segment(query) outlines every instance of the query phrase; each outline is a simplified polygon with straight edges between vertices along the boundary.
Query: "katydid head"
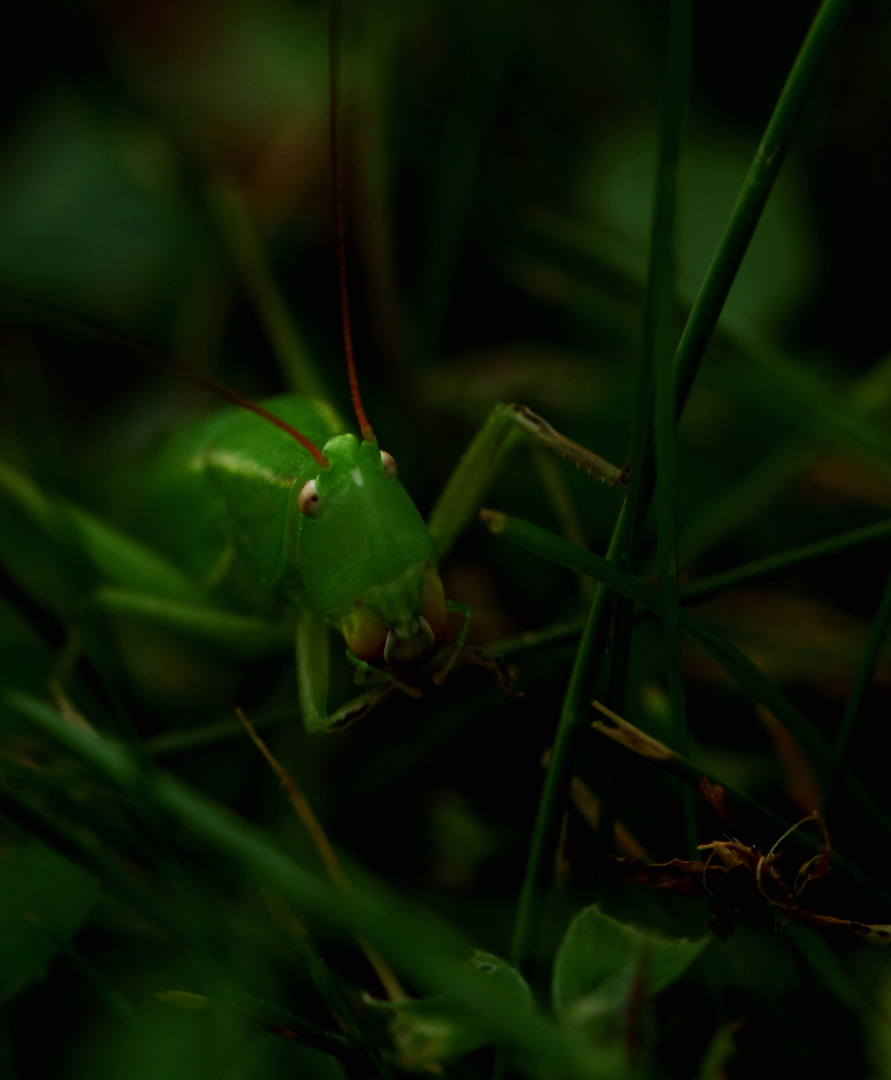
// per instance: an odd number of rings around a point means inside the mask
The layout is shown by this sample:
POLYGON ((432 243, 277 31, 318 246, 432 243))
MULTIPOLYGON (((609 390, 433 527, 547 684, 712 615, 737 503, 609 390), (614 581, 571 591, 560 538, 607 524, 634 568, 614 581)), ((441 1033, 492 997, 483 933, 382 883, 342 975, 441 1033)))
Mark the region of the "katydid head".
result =
POLYGON ((303 484, 297 496, 301 515, 298 530, 298 564, 313 571, 302 573, 309 604, 330 624, 339 628, 354 654, 364 661, 384 660, 390 668, 408 668, 434 651, 445 637, 446 608, 433 545, 423 520, 399 481, 394 459, 379 450, 375 439, 359 441, 351 433, 330 438, 323 449, 329 465, 303 484))

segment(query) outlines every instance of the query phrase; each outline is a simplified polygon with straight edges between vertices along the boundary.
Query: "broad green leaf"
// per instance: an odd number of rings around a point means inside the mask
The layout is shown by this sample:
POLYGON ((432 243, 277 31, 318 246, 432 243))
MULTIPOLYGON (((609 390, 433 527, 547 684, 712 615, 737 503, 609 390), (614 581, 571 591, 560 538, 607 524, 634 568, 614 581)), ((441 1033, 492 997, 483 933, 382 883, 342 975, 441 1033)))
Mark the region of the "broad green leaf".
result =
POLYGON ((708 940, 665 939, 620 922, 605 914, 596 905, 585 909, 572 921, 555 960, 552 991, 555 1010, 565 1017, 580 999, 596 994, 605 1011, 622 1005, 639 965, 643 964, 650 993, 657 993, 679 977, 700 953, 708 940))

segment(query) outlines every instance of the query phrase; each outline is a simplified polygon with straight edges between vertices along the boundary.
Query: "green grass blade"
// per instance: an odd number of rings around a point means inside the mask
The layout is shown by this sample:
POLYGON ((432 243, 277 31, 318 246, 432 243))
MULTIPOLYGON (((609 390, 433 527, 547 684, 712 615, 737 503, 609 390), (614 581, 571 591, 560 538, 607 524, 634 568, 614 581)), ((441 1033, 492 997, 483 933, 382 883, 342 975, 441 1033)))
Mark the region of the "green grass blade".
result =
POLYGON ((725 572, 711 576, 684 588, 680 596, 686 605, 702 602, 755 580, 843 551, 883 539, 891 535, 891 519, 833 536, 810 544, 800 546, 778 554, 753 561, 725 572))
POLYGON ((683 332, 675 357, 678 380, 678 417, 682 413, 692 387, 707 345, 781 166, 806 100, 814 85, 820 69, 837 34, 853 6, 853 0, 823 0, 784 86, 744 182, 736 204, 683 332))
POLYGON ((273 623, 259 616, 247 615, 217 609, 209 602, 200 603, 173 599, 132 589, 101 585, 93 593, 94 602, 102 611, 119 614, 132 615, 149 625, 154 624, 171 630, 175 629, 194 640, 210 643, 244 657, 259 656, 269 652, 288 648, 293 640, 293 631, 291 627, 273 623))
MULTIPOLYGON (((744 691, 767 708, 787 727, 824 769, 832 760, 832 749, 789 699, 785 693, 733 644, 691 613, 682 610, 679 623, 683 631, 705 649, 732 677, 744 691)), ((587 573, 606 586, 644 606, 655 614, 662 614, 662 600, 659 592, 601 557, 582 549, 534 525, 493 511, 485 511, 485 520, 492 530, 541 558, 548 559, 576 572, 587 573)), ((846 772, 844 782, 848 791, 886 836, 891 837, 891 817, 850 774, 846 772)))
POLYGON ((174 914, 163 905, 158 894, 143 884, 127 869, 121 868, 108 852, 101 848, 92 834, 69 820, 63 824, 32 803, 12 787, 0 781, 0 815, 30 835, 40 840, 94 875, 109 893, 179 935, 174 914))
POLYGON ((651 367, 655 375, 654 436, 655 457, 655 494, 660 585, 663 597, 663 629, 665 645, 665 662, 674 741, 680 747, 687 747, 688 739, 680 644, 678 596, 675 389, 672 365, 672 349, 675 337, 676 305, 674 292, 677 185, 688 95, 692 14, 688 0, 675 0, 671 7, 656 180, 647 297, 644 315, 644 367, 651 367))
POLYGON ((822 813, 827 817, 836 791, 839 777, 843 774, 855 725, 872 682, 882 646, 887 636, 891 619, 891 575, 889 575, 871 629, 869 637, 858 667, 852 689, 847 701, 841 725, 834 746, 831 771, 824 790, 822 813))
POLYGON ((25 475, 5 463, 0 462, 0 492, 47 537, 61 546, 66 546, 86 557, 98 573, 122 586, 145 592, 200 603, 206 596, 190 577, 164 557, 89 513, 61 498, 46 494, 25 475))
MULTIPOLYGON (((576 653, 555 736, 530 842, 529 852, 515 921, 510 954, 511 963, 522 971, 526 966, 533 951, 545 894, 549 883, 554 852, 580 741, 585 728, 591 687, 606 643, 611 611, 608 591, 600 586, 597 591, 576 653)), ((615 557, 621 540, 623 513, 620 513, 606 561, 615 557)))

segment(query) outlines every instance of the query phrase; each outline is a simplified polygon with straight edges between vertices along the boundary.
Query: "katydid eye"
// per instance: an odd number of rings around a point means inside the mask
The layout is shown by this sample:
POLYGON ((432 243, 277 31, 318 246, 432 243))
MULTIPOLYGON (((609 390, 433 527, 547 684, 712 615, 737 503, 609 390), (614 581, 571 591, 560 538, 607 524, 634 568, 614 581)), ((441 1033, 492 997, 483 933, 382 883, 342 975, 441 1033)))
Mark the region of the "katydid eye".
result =
POLYGON ((391 478, 395 478, 399 472, 394 458, 387 451, 381 451, 380 454, 385 474, 391 478))
POLYGON ((301 488, 298 499, 299 510, 302 514, 310 518, 318 518, 325 508, 325 499, 317 492, 316 480, 309 480, 301 488))

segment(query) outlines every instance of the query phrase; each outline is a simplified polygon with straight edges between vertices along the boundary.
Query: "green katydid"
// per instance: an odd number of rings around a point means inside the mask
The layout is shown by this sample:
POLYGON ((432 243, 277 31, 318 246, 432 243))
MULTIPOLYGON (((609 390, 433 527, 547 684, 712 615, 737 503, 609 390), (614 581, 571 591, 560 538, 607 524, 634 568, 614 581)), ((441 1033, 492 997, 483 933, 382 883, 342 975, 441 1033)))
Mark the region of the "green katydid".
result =
MULTIPOLYGON (((436 564, 473 513, 512 434, 523 430, 610 482, 623 483, 623 472, 555 432, 545 421, 520 405, 497 406, 463 458, 426 525, 398 479, 396 463, 378 444, 357 395, 355 399, 362 439, 344 431, 332 410, 321 402, 286 394, 263 405, 295 430, 284 432, 242 410, 225 411, 189 434, 194 452, 183 456, 179 482, 192 487, 197 506, 203 503, 213 545, 207 564, 218 564, 233 544, 262 584, 288 599, 298 609, 297 654, 301 707, 307 729, 320 732, 343 726, 362 715, 381 695, 372 690, 330 714, 327 707, 328 626, 341 631, 354 663, 367 674, 371 663, 384 661, 393 681, 437 660, 445 641, 447 608, 467 610, 446 602, 436 564)), ((463 640, 463 632, 453 647, 443 649, 444 666, 463 640)))
POLYGON ((379 447, 356 392, 355 401, 362 439, 348 433, 332 407, 318 400, 288 393, 257 406, 213 383, 214 388, 239 402, 178 433, 159 457, 156 501, 188 508, 174 564, 83 511, 51 498, 6 464, 0 467, 0 489, 47 532, 68 543, 73 537, 101 576, 115 587, 97 592, 98 602, 117 611, 151 614, 175 625, 196 612, 236 561, 262 586, 296 608, 296 649, 300 703, 305 725, 312 732, 329 732, 355 720, 422 670, 447 668, 463 639, 445 645, 447 610, 462 606, 447 604, 436 565, 473 515, 507 445, 523 431, 610 483, 624 483, 622 471, 555 432, 545 421, 520 405, 496 406, 462 458, 426 524, 397 478, 395 461, 379 447), (328 708, 329 626, 341 632, 362 678, 378 682, 332 712, 328 708), (151 605, 146 599, 153 591, 165 602, 151 605))

